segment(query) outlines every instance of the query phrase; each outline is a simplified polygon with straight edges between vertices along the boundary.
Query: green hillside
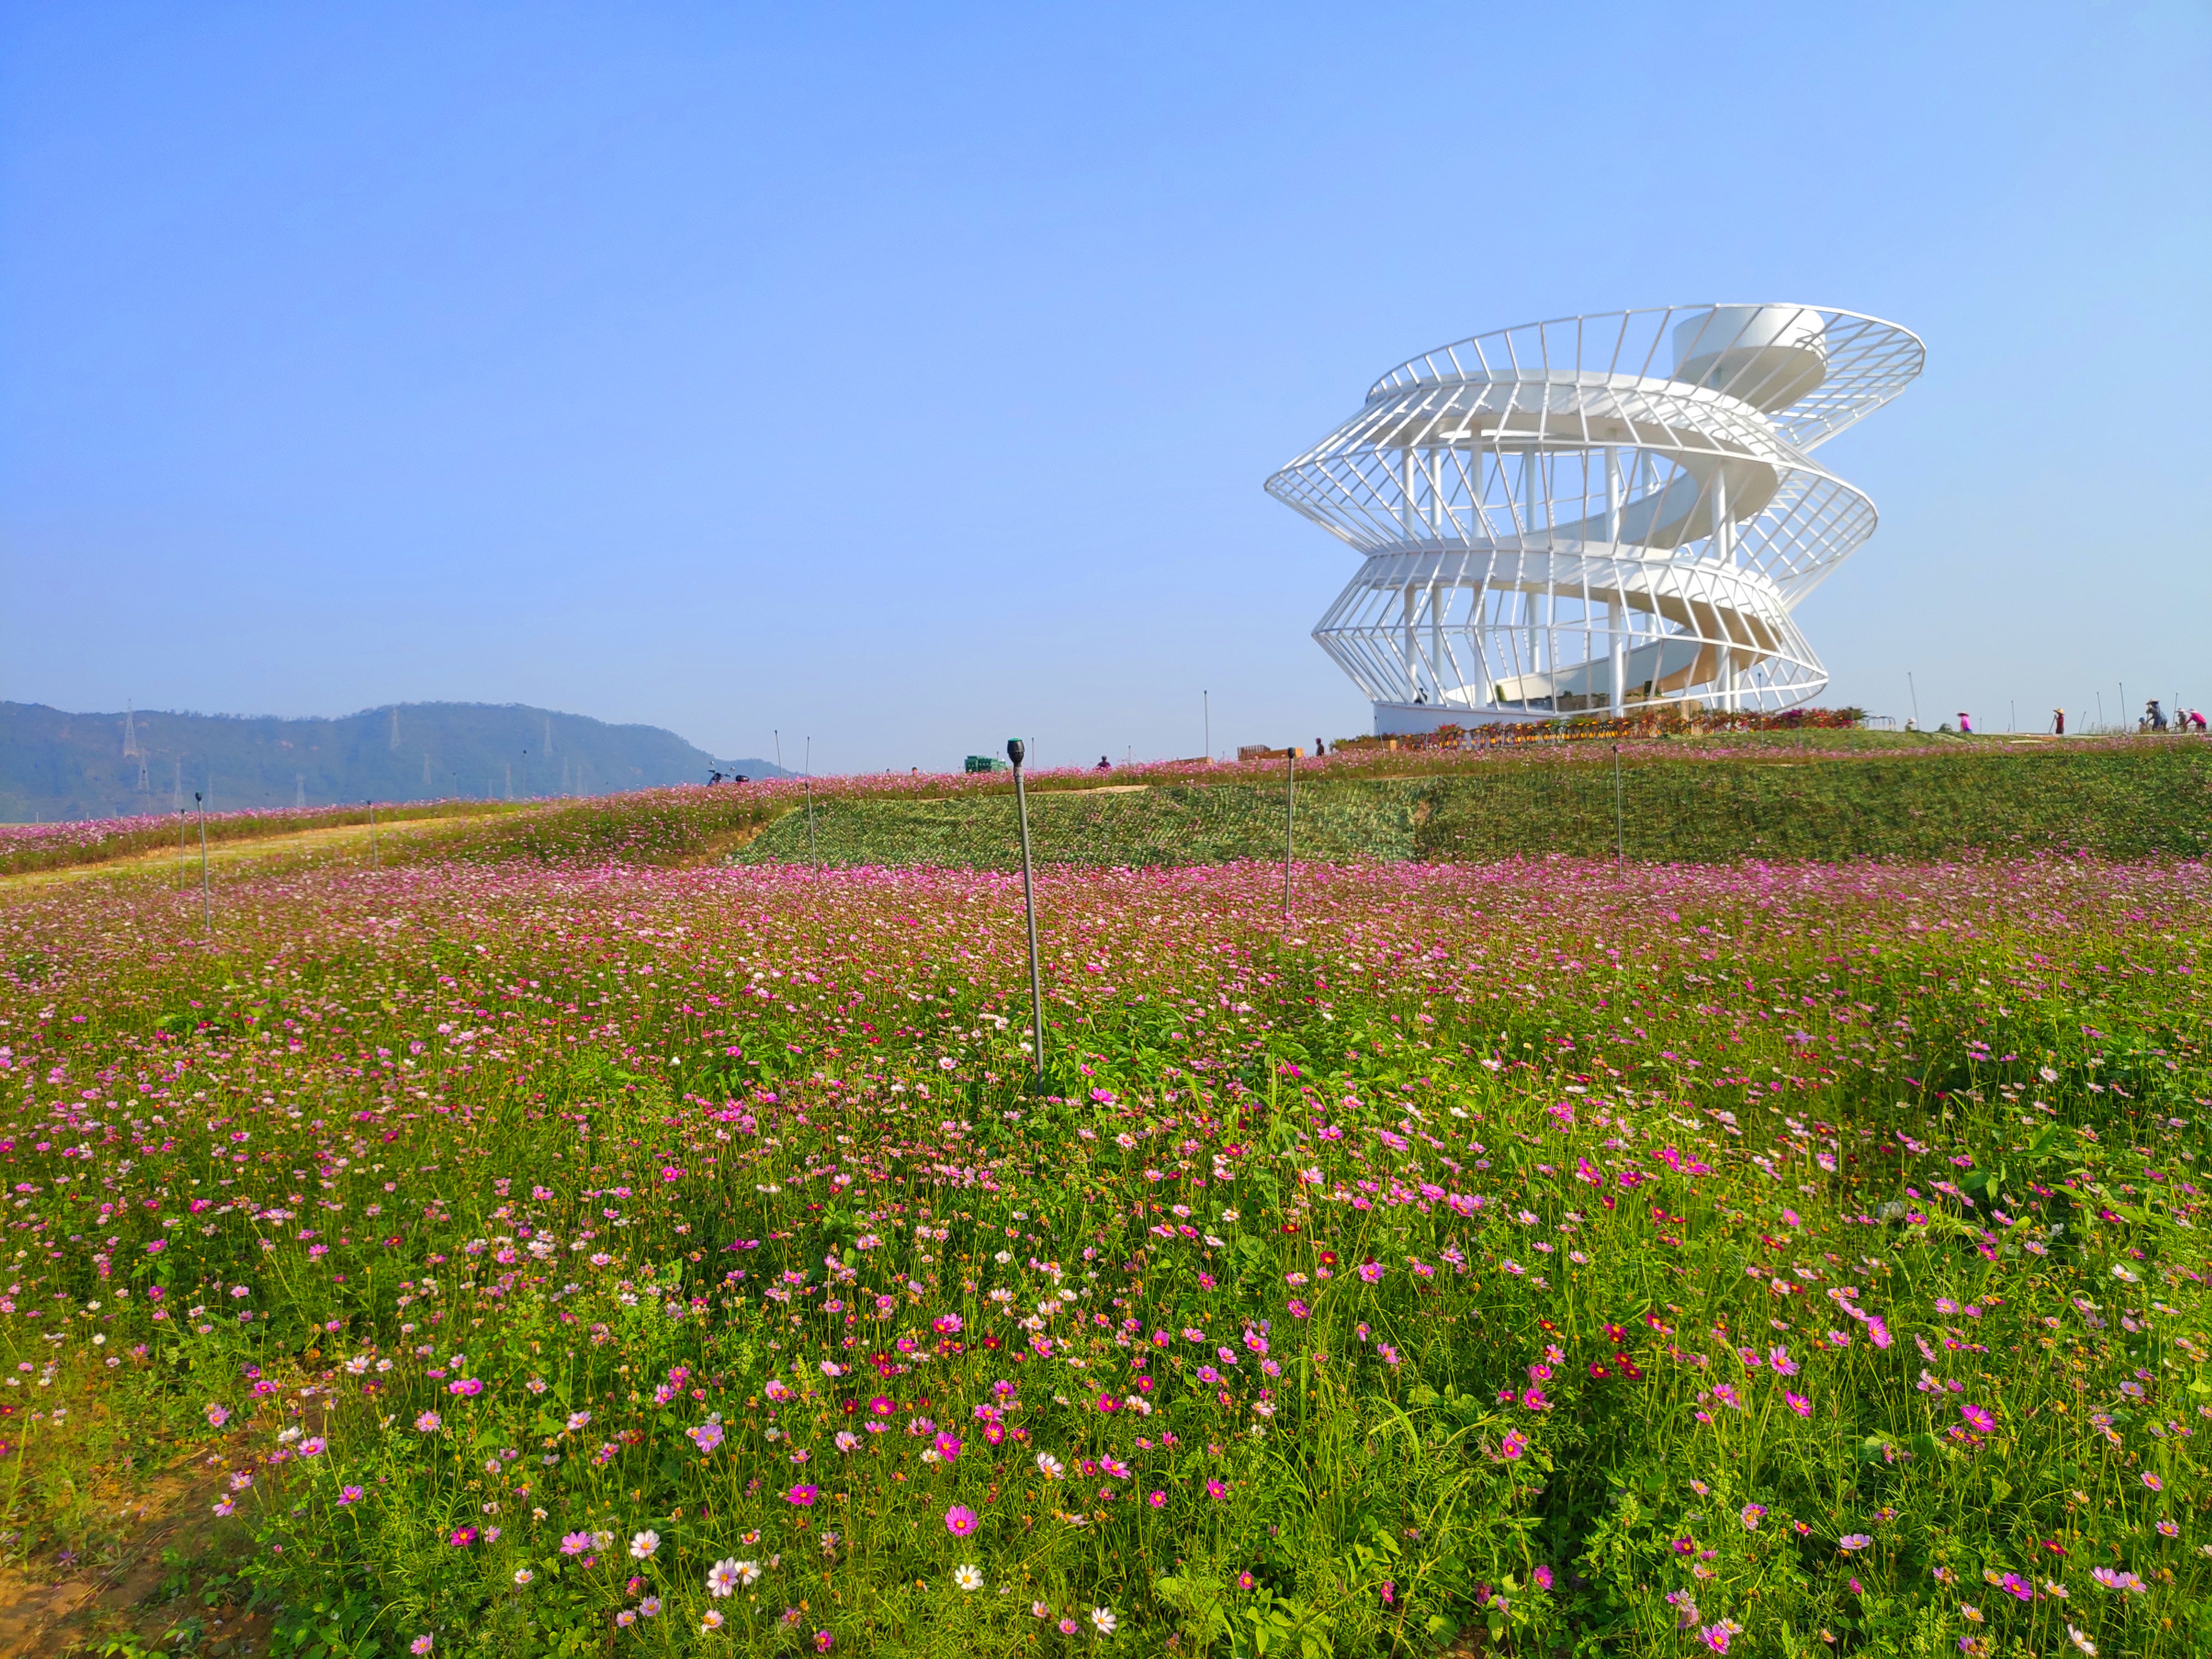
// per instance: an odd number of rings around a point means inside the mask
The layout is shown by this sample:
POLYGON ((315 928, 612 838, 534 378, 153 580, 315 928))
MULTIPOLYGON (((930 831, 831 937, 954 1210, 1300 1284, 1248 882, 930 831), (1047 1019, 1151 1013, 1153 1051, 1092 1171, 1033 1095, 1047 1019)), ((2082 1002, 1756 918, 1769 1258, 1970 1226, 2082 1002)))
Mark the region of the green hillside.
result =
MULTIPOLYGON (((1675 758, 1638 754, 1621 765, 1616 819, 1614 771, 1604 757, 1474 761, 1448 773, 1391 779, 1316 777, 1297 786, 1294 848, 1304 860, 1477 860, 1555 854, 1656 861, 1719 862, 1762 859, 1940 858, 1965 853, 2087 852, 2108 857, 2202 856, 2212 844, 2212 747, 2176 741, 2080 750, 1994 749, 1896 758, 1893 750, 1855 757, 1787 752, 1675 758)), ((1032 844, 1040 862, 1095 866, 1182 866, 1283 856, 1285 829, 1282 785, 1243 781, 1111 790, 1035 791, 1030 797, 1032 844)), ((1012 868, 1018 863, 1018 832, 1010 794, 817 796, 810 824, 804 809, 786 812, 734 855, 734 861, 1012 868)))
POLYGON ((0 823, 105 818, 165 810, 202 791, 219 811, 361 801, 450 799, 516 799, 554 794, 595 794, 705 781, 711 768, 772 776, 776 769, 763 760, 720 761, 669 731, 517 705, 435 703, 397 705, 331 719, 291 720, 146 711, 80 714, 34 704, 0 702, 0 823))

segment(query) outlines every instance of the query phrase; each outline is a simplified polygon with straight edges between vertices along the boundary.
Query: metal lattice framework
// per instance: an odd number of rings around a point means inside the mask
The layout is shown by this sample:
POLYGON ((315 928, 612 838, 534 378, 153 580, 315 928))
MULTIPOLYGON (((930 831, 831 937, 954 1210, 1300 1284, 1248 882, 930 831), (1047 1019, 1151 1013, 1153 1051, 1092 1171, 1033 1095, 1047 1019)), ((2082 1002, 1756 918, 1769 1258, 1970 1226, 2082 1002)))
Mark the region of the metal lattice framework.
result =
POLYGON ((1267 489, 1361 552, 1365 561, 1313 635, 1375 703, 1377 732, 1416 732, 1449 721, 1540 719, 1650 703, 1771 710, 1809 701, 1827 675, 1790 617, 1793 607, 1875 530, 1877 514, 1869 497, 1811 460, 1810 452, 1895 395, 1921 371, 1922 342, 1894 324, 1832 309, 1770 303, 1671 307, 1564 319, 1480 335, 1403 363, 1374 384, 1359 414, 1267 480, 1267 489))

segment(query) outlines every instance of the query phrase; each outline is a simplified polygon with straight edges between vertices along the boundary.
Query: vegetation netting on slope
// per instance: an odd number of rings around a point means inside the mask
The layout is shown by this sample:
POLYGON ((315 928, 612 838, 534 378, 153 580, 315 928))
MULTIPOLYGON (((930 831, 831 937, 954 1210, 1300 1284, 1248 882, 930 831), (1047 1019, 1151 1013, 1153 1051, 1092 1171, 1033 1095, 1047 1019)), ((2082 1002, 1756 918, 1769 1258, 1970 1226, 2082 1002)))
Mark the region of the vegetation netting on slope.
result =
MULTIPOLYGON (((1250 859, 1283 859, 1286 849, 1286 789, 1282 784, 1240 784, 1035 793, 1028 798, 1032 856, 1039 863, 1128 867, 1215 865, 1250 859)), ((795 862, 831 866, 951 866, 1006 871, 1020 866, 1019 825, 1011 795, 906 800, 827 799, 780 818, 732 857, 738 863, 795 862)), ((1295 848, 1304 857, 1328 862, 1413 856, 1416 783, 1394 781, 1309 784, 1297 799, 1295 848)))
POLYGON ((9 1500, 31 1542, 83 1540, 89 1469, 188 1449, 230 1472, 223 1507, 287 1632, 343 1650, 745 1652, 1419 1651, 1468 1632, 1507 1651, 1959 1653, 2195 1654, 2212 1642, 2212 1532, 2199 1438, 2212 1405, 2203 1277, 2205 872, 2069 863, 1848 869, 1303 868, 1292 928, 1269 869, 1048 872, 1043 879, 1051 1097, 1026 1095, 1020 886, 1000 873, 446 867, 226 879, 212 948, 172 894, 118 884, 0 909, 0 1103, 13 1259, 0 1311, 10 1380, 9 1500))
MULTIPOLYGON (((1549 854, 1695 863, 1753 860, 1950 857, 1964 853, 2085 850, 2112 857, 2201 854, 2212 842, 2212 757, 2176 745, 2163 750, 1932 759, 1795 759, 1762 763, 1637 754, 1621 766, 1506 757, 1428 776, 1370 780, 1323 775, 1298 782, 1293 822, 1281 781, 1031 793, 1032 855, 1038 863, 1109 866, 1196 866, 1285 855, 1320 860, 1482 860, 1549 854)), ((1015 803, 1006 793, 911 797, 826 793, 776 817, 731 857, 736 864, 1015 868, 1020 861, 1015 803)))

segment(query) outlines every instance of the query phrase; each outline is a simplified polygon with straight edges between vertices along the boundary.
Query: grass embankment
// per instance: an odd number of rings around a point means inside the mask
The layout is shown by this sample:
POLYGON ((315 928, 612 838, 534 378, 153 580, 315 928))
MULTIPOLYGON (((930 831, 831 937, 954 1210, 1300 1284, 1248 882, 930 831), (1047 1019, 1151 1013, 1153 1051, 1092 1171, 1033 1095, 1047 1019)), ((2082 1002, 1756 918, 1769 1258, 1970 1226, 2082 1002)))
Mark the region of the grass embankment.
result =
MULTIPOLYGON (((1907 734, 1811 730, 1628 742, 1622 746, 1627 855, 1657 860, 1931 856, 1967 851, 2085 849, 2119 857, 2203 850, 2212 752, 2189 740, 2107 740, 2037 747, 1907 734)), ((452 802, 378 809, 395 862, 710 863, 746 848, 745 860, 1009 867, 1014 844, 1011 780, 1003 775, 860 775, 814 781, 814 847, 806 846, 805 788, 798 780, 526 803, 452 802)), ((1315 859, 1490 859, 1536 849, 1605 855, 1614 847, 1609 744, 1528 739, 1486 750, 1340 752, 1300 762, 1300 848, 1315 859)), ((1146 866, 1279 855, 1282 763, 1158 762, 1103 774, 1073 769, 1032 775, 1042 855, 1050 861, 1146 866)), ((0 830, 0 875, 155 856, 175 843, 173 817, 0 830)), ((210 841, 245 843, 368 820, 365 809, 347 807, 210 818, 210 841)))
MULTIPOLYGON (((1759 860, 1923 859, 1980 854, 2087 852, 2106 857, 2200 856, 2212 845, 2212 749, 2172 742, 2086 749, 1869 750, 1838 755, 1836 745, 1771 744, 1723 757, 1670 756, 1654 744, 1622 757, 1617 834, 1628 858, 1647 861, 1709 863, 1759 860)), ((1554 854, 1605 858, 1616 852, 1616 792, 1610 755, 1514 756, 1398 778, 1350 777, 1322 769, 1298 784, 1295 852, 1299 860, 1477 860, 1554 854)), ((1285 790, 1281 781, 1243 780, 1214 784, 1164 783, 1133 792, 1036 792, 1031 798, 1032 848, 1042 861, 1127 866, 1204 865, 1244 858, 1281 859, 1285 850, 1285 790)), ((1019 840, 1011 796, 965 794, 923 800, 882 795, 821 798, 812 810, 779 816, 735 856, 741 863, 1017 867, 1019 840)))
POLYGON ((184 848, 186 856, 198 848, 203 829, 210 846, 297 836, 311 830, 371 823, 393 826, 494 817, 519 810, 508 803, 450 799, 446 801, 246 811, 205 815, 169 813, 59 823, 0 825, 0 877, 155 856, 184 848))
MULTIPOLYGON (((2212 1649, 2212 1512, 2202 1449, 2208 1390, 2206 881, 2202 868, 2041 864, 1701 870, 1558 864, 1310 870, 1289 930, 1273 870, 1048 873, 1042 882, 1052 1098, 1023 1091, 1027 981, 1019 884, 985 872, 500 867, 249 872, 220 889, 216 940, 182 939, 175 896, 137 882, 22 893, 0 908, 0 1153, 14 1255, 0 1297, 0 1479, 9 1547, 49 1581, 129 1546, 117 1509, 156 1469, 216 1477, 216 1547, 171 1574, 274 1620, 284 1654, 648 1655, 1417 1654, 1470 1638, 1495 1654, 2053 1655, 2081 1638, 2111 1659, 2181 1659, 2212 1649)), ((135 1629, 175 1654, 210 1632, 156 1585, 135 1629)))

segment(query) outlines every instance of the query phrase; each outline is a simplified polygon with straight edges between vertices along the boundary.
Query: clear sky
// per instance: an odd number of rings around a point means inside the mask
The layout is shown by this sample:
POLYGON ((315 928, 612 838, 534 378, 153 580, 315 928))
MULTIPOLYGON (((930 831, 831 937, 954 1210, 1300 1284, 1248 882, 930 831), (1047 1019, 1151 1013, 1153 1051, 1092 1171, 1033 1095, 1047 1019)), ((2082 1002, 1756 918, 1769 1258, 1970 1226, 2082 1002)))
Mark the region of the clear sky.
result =
POLYGON ((1308 635, 1356 559, 1261 490, 1263 477, 1354 410, 1375 375, 1414 352, 1486 329, 1573 312, 1722 299, 1832 304, 1898 320, 1927 341, 1928 372, 1896 403, 1822 453, 1882 509, 1881 529, 1799 612, 1848 702, 1928 722, 1970 708, 1984 726, 2172 694, 2211 705, 2212 542, 2206 532, 2212 17, 2201 0, 2075 6, 922 5, 111 3, 0 9, 0 696, 71 707, 331 714, 398 700, 518 701, 670 726, 719 754, 812 751, 817 770, 941 765, 1026 731, 1047 763, 1198 753, 1207 690, 1215 748, 1364 731, 1366 705, 1308 635))

